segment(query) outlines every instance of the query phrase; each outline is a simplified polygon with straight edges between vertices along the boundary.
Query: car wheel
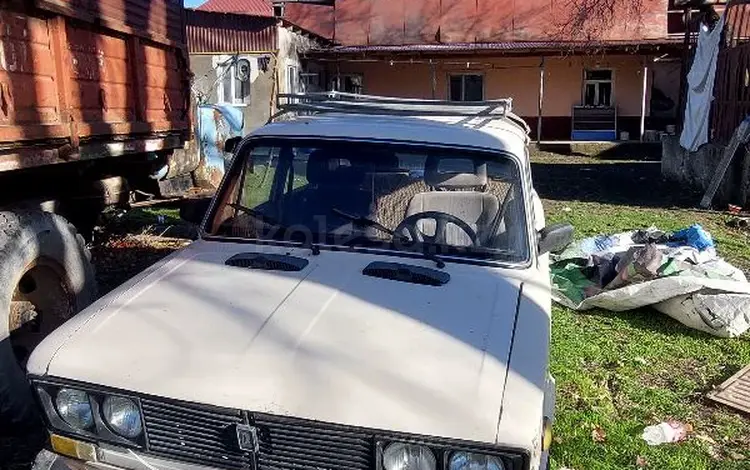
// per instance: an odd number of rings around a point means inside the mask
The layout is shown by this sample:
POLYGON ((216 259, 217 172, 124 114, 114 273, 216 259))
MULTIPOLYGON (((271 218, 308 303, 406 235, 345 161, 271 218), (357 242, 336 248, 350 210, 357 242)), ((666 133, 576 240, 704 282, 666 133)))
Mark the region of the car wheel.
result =
POLYGON ((90 253, 86 247, 83 238, 72 225, 59 215, 37 211, 0 211, 0 377, 0 428, 22 428, 36 420, 36 412, 25 375, 25 365, 33 349, 47 335, 73 315, 93 302, 96 297, 96 284, 90 253))

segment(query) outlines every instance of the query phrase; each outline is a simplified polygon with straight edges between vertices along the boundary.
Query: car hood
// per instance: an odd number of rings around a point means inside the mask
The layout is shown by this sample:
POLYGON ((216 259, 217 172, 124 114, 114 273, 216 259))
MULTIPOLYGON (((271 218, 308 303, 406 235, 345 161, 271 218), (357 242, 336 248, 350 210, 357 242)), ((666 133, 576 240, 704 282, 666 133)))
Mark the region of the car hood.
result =
POLYGON ((511 276, 514 271, 449 263, 445 270, 452 279, 440 288, 366 276, 361 272, 371 261, 393 261, 434 268, 431 261, 327 251, 313 257, 308 250, 199 241, 113 292, 67 323, 36 350, 28 366, 31 373, 72 379, 157 396, 242 409, 380 429, 491 442, 496 439, 521 281, 511 276), (310 264, 300 272, 275 272, 225 266, 225 260, 238 253, 261 251, 306 257, 310 264))

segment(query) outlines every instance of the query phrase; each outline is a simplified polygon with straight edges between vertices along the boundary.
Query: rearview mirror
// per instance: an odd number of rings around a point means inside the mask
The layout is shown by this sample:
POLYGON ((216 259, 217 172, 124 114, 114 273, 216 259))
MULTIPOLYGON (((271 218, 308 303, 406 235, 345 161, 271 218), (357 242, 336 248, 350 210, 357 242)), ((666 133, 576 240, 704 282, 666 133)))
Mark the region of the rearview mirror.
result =
POLYGON ((180 207, 180 215, 181 219, 199 226, 202 222, 209 208, 212 198, 201 198, 199 199, 187 199, 183 201, 180 207))
POLYGON ((568 224, 554 224, 544 228, 538 232, 538 248, 539 254, 543 254, 551 252, 561 251, 572 242, 574 234, 574 229, 572 225, 568 224))

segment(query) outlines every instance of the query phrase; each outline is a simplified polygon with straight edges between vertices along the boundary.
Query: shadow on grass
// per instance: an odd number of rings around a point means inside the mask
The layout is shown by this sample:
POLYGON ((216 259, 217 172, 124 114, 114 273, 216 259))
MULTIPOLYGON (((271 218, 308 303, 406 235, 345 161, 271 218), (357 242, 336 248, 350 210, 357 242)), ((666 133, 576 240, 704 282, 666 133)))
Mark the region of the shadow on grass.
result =
POLYGON ((726 341, 726 338, 720 338, 701 331, 690 328, 682 324, 669 316, 649 307, 645 307, 637 309, 621 312, 617 312, 597 309, 575 312, 579 315, 583 315, 605 319, 625 321, 633 328, 650 332, 671 336, 677 335, 703 341, 726 341))
POLYGON ((613 163, 532 163, 532 174, 535 188, 542 199, 561 201, 576 201, 659 208, 682 207, 686 208, 693 207, 700 199, 700 195, 684 187, 663 181, 661 177, 660 163, 647 161, 635 162, 629 161, 613 163))
POLYGON ((582 143, 543 143, 537 147, 539 151, 546 152, 573 157, 592 157, 599 160, 608 161, 628 160, 629 161, 639 160, 648 161, 661 161, 662 147, 660 142, 654 143, 630 143, 632 142, 610 144, 582 143))

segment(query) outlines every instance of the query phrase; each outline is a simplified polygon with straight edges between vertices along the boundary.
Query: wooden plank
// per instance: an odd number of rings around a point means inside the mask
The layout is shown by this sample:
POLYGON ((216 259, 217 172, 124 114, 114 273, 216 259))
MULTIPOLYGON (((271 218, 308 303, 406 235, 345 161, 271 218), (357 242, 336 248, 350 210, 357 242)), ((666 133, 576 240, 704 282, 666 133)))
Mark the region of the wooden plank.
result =
POLYGON ((744 120, 737 129, 733 135, 729 145, 724 150, 721 161, 718 166, 713 178, 709 186, 700 203, 700 207, 706 209, 710 208, 714 197, 719 188, 730 165, 741 144, 746 144, 750 135, 750 120, 744 120))

